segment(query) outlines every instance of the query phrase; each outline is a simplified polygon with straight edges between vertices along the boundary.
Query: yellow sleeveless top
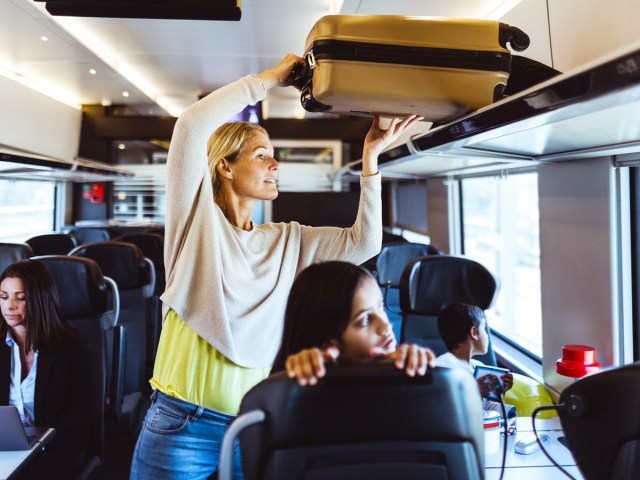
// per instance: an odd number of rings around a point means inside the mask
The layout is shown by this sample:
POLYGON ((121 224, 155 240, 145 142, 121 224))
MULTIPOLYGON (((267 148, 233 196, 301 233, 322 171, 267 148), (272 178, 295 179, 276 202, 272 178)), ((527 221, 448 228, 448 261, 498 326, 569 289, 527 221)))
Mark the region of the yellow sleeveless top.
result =
POLYGON ((195 333, 177 314, 174 310, 169 310, 163 324, 154 366, 153 376, 150 381, 152 388, 157 389, 168 395, 212 410, 231 415, 237 415, 241 401, 246 392, 269 375, 271 368, 248 368, 239 366, 228 359, 195 333))

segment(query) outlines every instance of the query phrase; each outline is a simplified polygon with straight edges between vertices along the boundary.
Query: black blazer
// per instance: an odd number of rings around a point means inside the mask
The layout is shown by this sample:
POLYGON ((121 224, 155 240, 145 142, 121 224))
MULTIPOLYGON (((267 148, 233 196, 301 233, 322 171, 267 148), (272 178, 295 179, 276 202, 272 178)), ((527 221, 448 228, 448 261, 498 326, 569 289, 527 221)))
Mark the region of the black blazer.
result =
MULTIPOLYGON (((92 405, 92 390, 93 386, 89 356, 85 346, 75 336, 60 345, 47 346, 39 349, 34 397, 34 416, 36 426, 51 427, 56 428, 56 434, 46 450, 48 468, 55 470, 53 463, 59 463, 64 470, 72 465, 79 465, 84 461, 90 426, 88 421, 92 405)), ((3 336, 0 340, 0 405, 8 405, 11 373, 10 369, 11 351, 3 336)))

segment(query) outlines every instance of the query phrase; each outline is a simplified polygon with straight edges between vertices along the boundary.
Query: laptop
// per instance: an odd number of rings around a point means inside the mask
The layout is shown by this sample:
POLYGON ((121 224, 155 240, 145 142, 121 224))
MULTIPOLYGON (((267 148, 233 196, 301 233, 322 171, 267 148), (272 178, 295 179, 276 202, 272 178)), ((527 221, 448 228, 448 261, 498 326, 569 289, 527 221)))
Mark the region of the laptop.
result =
POLYGON ((0 451, 9 451, 30 450, 39 444, 44 446, 54 435, 55 430, 50 428, 42 427, 24 427, 21 420, 18 410, 15 406, 0 406, 0 451))

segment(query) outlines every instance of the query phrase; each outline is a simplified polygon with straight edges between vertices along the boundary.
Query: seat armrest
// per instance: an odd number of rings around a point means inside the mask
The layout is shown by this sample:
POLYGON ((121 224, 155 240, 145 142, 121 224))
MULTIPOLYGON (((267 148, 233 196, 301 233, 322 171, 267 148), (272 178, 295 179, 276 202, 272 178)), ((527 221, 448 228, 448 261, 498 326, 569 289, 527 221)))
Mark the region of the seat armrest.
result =
POLYGON ((234 445, 239 433, 247 427, 264 421, 266 417, 264 410, 253 410, 239 416, 232 422, 224 436, 222 446, 220 460, 219 473, 218 480, 232 480, 233 476, 233 455, 234 445))
POLYGON ((149 282, 143 288, 143 294, 144 298, 150 298, 154 294, 156 281, 156 274, 155 267, 153 263, 149 258, 145 257, 144 259, 148 266, 149 270, 149 282))
POLYGON ((120 299, 118 287, 115 281, 111 278, 107 276, 103 276, 104 279, 107 285, 111 290, 112 294, 113 303, 111 311, 105 313, 104 318, 108 318, 108 324, 102 326, 106 330, 113 328, 118 324, 120 308, 120 299))

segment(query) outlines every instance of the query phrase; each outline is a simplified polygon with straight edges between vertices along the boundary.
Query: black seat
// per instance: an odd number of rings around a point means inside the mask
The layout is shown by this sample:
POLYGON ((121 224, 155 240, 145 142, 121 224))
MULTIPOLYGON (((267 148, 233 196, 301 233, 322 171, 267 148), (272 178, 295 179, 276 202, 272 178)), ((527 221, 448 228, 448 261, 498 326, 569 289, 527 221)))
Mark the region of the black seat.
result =
POLYGON ((484 478, 483 414, 477 385, 471 376, 460 370, 438 368, 432 369, 423 377, 410 377, 398 370, 389 361, 376 363, 343 365, 333 368, 314 387, 301 387, 283 372, 270 377, 249 391, 243 399, 239 416, 232 424, 223 440, 220 480, 230 480, 232 444, 238 434, 242 448, 242 463, 246 480, 329 479, 335 480, 444 479, 468 480, 484 478))
POLYGON ((0 274, 10 265, 16 262, 33 256, 33 251, 29 245, 25 243, 0 243, 0 274))
POLYGON ((29 238, 26 242, 31 248, 35 256, 46 255, 65 255, 78 245, 77 239, 73 235, 65 233, 53 233, 49 234, 40 235, 29 238))
POLYGON ((152 227, 154 228, 149 228, 144 230, 144 233, 158 234, 164 238, 165 232, 165 228, 163 227, 152 227))
MULTIPOLYGON (((408 263, 403 272, 400 284, 400 303, 403 314, 403 325, 401 339, 402 343, 416 343, 431 348, 436 355, 447 353, 447 349, 439 334, 437 323, 437 315, 443 306, 453 303, 465 303, 477 306, 484 311, 493 305, 499 289, 498 279, 481 264, 468 258, 444 255, 437 255, 417 258, 408 263)), ((489 337, 489 348, 487 354, 474 357, 488 365, 497 365, 489 337)), ((491 332, 487 324, 487 333, 491 332)))
POLYGON ((111 234, 109 228, 89 227, 71 227, 67 232, 74 236, 78 241, 79 245, 83 244, 96 242, 107 241, 111 240, 111 234))
POLYGON ((585 479, 598 479, 621 480, 640 478, 640 401, 640 363, 629 365, 593 374, 577 381, 565 389, 560 396, 559 403, 566 406, 558 411, 568 446, 572 453, 580 470, 585 479))
POLYGON ((414 258, 430 255, 436 255, 441 253, 438 249, 430 245, 405 241, 390 243, 383 246, 376 259, 376 276, 378 283, 383 290, 384 302, 389 319, 393 327, 396 338, 400 338, 402 327, 402 313, 400 309, 399 290, 401 276, 405 266, 414 258))
POLYGON ((114 241, 129 243, 136 245, 153 264, 156 272, 156 279, 154 293, 149 299, 150 304, 149 307, 150 316, 147 326, 147 346, 146 365, 147 371, 152 371, 160 335, 162 320, 162 311, 160 297, 164 291, 166 285, 165 280, 164 253, 164 239, 161 235, 145 232, 125 234, 115 238, 114 241))
POLYGON ((69 255, 93 259, 99 266, 103 273, 115 281, 120 298, 119 324, 124 327, 124 361, 123 400, 121 405, 115 405, 109 420, 116 420, 107 424, 110 432, 132 432, 138 425, 146 394, 150 389, 145 368, 147 319, 151 316, 147 311, 147 299, 152 295, 155 283, 155 272, 152 264, 134 244, 110 241, 85 244, 78 247, 69 253, 69 255))
POLYGON ((87 420, 93 426, 87 452, 87 458, 81 471, 74 480, 86 479, 102 462, 105 452, 105 438, 104 417, 106 384, 109 379, 106 360, 106 331, 114 329, 117 321, 117 308, 110 309, 107 298, 108 288, 115 288, 103 276, 97 264, 89 259, 75 258, 64 256, 43 256, 34 258, 40 261, 50 273, 60 294, 61 316, 77 329, 79 337, 88 348, 94 379, 94 398, 92 412, 87 420))
MULTIPOLYGON (((382 243, 383 247, 388 244, 392 243, 396 243, 409 242, 405 238, 400 235, 393 234, 383 230, 382 243)), ((374 276, 377 276, 376 265, 378 254, 360 265, 370 271, 374 276)))
POLYGON ((145 257, 149 259, 153 264, 155 269, 156 275, 155 293, 160 296, 164 291, 165 286, 164 249, 164 240, 161 235, 147 232, 141 232, 137 233, 130 233, 119 236, 113 239, 114 241, 134 244, 141 250, 145 257))

